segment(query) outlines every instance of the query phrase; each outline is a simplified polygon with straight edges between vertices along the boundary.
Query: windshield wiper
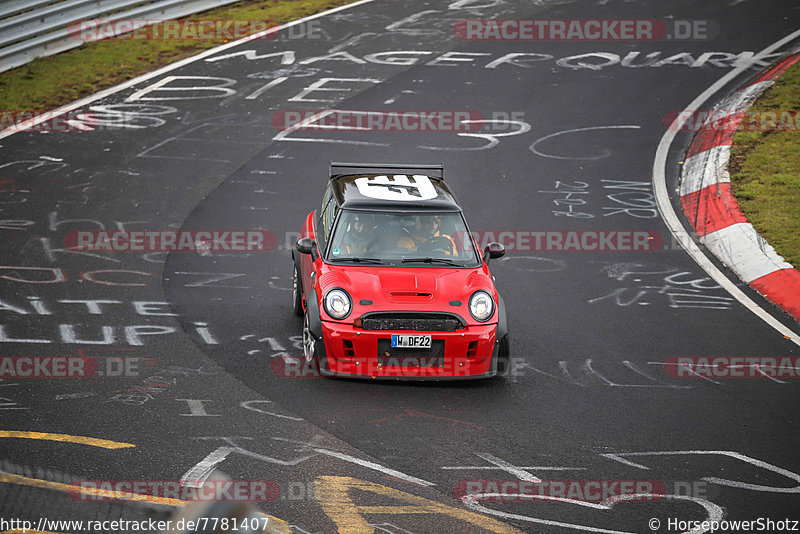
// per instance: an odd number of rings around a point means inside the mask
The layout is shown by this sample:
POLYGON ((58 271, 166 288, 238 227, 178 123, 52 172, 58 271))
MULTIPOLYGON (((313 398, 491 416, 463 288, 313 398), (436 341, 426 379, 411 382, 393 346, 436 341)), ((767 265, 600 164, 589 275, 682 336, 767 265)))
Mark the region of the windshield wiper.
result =
POLYGON ((334 262, 342 262, 351 261, 357 263, 361 263, 382 264, 383 260, 376 258, 354 257, 344 257, 340 258, 332 258, 327 261, 334 262))
POLYGON ((460 264, 447 259, 426 257, 424 258, 404 258, 401 263, 410 263, 414 262, 427 263, 437 263, 454 266, 463 266, 460 264))

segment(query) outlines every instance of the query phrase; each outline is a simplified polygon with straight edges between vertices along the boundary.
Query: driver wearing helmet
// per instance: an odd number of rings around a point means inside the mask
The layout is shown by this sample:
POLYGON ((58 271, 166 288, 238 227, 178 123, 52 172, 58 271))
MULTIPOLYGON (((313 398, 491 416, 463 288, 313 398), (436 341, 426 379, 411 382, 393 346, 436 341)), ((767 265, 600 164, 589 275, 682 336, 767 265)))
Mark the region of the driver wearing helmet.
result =
POLYGON ((351 255, 364 253, 370 243, 374 226, 374 222, 370 215, 356 214, 350 224, 349 230, 345 238, 343 245, 344 252, 351 255))
POLYGON ((456 246, 454 240, 448 235, 440 232, 441 220, 438 216, 421 215, 415 217, 416 221, 414 226, 407 237, 402 237, 398 242, 398 247, 404 248, 409 250, 428 251, 443 250, 445 255, 449 256, 453 256, 457 255, 456 246))

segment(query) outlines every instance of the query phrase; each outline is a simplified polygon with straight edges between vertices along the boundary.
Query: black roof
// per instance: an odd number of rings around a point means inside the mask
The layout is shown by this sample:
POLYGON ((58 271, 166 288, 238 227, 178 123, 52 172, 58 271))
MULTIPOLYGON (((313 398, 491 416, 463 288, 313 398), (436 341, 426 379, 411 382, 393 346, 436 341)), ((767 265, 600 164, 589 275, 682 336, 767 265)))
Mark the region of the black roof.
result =
POLYGON ((431 211, 458 212, 462 211, 453 194, 442 178, 421 174, 395 174, 385 173, 353 174, 341 174, 331 176, 331 183, 336 201, 343 209, 391 211, 431 211))

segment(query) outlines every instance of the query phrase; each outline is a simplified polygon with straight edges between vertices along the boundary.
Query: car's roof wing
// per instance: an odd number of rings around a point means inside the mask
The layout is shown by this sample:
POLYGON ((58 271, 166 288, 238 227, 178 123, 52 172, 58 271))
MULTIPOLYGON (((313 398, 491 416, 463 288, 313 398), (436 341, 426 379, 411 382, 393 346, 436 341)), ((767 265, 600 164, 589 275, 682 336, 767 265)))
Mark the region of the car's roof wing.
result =
POLYGON ((416 164, 394 163, 368 163, 346 162, 335 162, 331 161, 329 169, 329 177, 332 178, 338 175, 333 173, 335 168, 342 169, 360 169, 370 171, 398 170, 417 171, 438 171, 438 176, 427 175, 431 178, 444 180, 444 168, 443 163, 437 164, 416 164))

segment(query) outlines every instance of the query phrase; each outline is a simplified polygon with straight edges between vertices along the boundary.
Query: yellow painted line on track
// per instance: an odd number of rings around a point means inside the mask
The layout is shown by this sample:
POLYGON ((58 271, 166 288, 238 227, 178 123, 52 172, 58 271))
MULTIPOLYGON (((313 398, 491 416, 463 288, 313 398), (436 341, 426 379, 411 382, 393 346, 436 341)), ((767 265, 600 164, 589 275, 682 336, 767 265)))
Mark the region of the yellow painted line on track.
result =
POLYGON ((65 434, 50 433, 23 431, 16 431, 0 430, 0 438, 10 438, 23 439, 42 440, 74 443, 109 449, 118 449, 135 447, 135 444, 114 441, 84 436, 77 436, 65 434))
POLYGON ((522 534, 521 531, 505 523, 474 512, 454 507, 388 487, 378 484, 349 477, 323 476, 317 479, 318 484, 316 493, 326 515, 336 524, 338 532, 350 534, 373 534, 376 530, 370 526, 364 515, 419 514, 444 515, 473 525, 497 534, 522 534), (350 490, 358 490, 398 501, 399 505, 357 505, 350 494, 350 490))
MULTIPOLYGON (((80 486, 32 478, 6 473, 0 471, 0 483, 5 483, 14 484, 64 492, 74 495, 76 500, 83 500, 75 494, 89 495, 99 497, 123 501, 145 502, 170 506, 183 506, 189 502, 177 499, 125 492, 121 492, 101 489, 97 488, 89 488, 80 486)), ((90 502, 93 499, 85 499, 90 502)))

